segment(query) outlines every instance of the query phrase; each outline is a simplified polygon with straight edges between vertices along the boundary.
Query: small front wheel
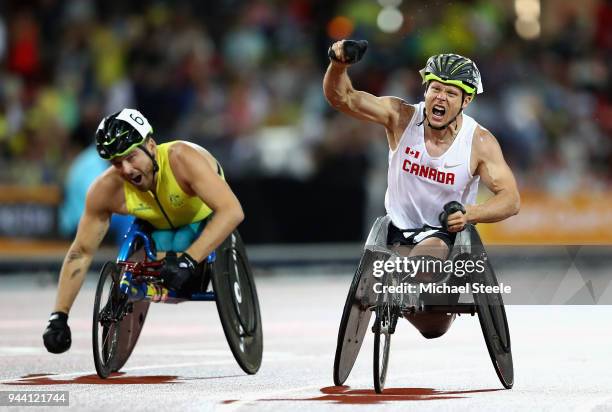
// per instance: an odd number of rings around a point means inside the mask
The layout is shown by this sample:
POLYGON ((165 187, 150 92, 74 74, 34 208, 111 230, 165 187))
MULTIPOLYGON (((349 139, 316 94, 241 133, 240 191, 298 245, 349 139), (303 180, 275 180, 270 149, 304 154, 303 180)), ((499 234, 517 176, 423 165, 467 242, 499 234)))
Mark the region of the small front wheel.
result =
POLYGON ((374 386, 376 393, 382 393, 384 389, 388 367, 392 330, 392 316, 389 303, 377 306, 376 311, 376 316, 373 327, 374 337, 373 362, 373 370, 374 386))
POLYGON ((120 322, 117 318, 121 309, 122 301, 119 286, 119 270, 117 266, 114 262, 107 262, 104 266, 101 272, 96 291, 93 313, 92 338, 94 360, 96 371, 99 377, 104 378, 108 377, 115 367, 119 338, 119 330, 120 322))

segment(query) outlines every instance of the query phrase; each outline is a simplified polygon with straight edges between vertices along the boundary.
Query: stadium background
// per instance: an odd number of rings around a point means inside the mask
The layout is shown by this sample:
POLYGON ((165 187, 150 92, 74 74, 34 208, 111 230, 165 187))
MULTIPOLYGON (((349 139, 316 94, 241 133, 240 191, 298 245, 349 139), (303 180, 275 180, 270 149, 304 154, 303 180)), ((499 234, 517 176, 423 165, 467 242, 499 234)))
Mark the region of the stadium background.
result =
POLYGON ((418 72, 430 54, 455 51, 473 57, 481 70, 485 90, 466 111, 496 135, 518 180, 523 200, 522 212, 504 223, 480 228, 489 243, 610 243, 612 218, 610 180, 612 176, 612 90, 610 83, 612 1, 416 1, 400 0, 176 1, 6 1, 0 2, 0 251, 6 257, 66 250, 80 212, 78 204, 64 204, 69 193, 84 193, 86 183, 103 167, 91 152, 92 136, 102 116, 127 106, 138 108, 151 120, 158 143, 181 138, 203 145, 219 159, 247 214, 240 230, 248 244, 361 243, 374 217, 384 213, 383 200, 386 183, 387 149, 382 128, 355 120, 330 109, 322 94, 322 79, 327 63, 326 50, 333 40, 341 38, 369 39, 370 47, 363 61, 349 70, 356 87, 380 95, 397 95, 412 103, 421 100, 423 91, 418 72), (78 155, 82 166, 71 174, 70 169, 78 155))
POLYGON ((610 79, 612 1, 529 0, 469 1, 372 0, 180 1, 0 0, 0 314, 0 390, 68 390, 71 408, 79 410, 175 410, 337 411, 338 407, 372 411, 415 410, 609 410, 612 330, 607 326, 612 315, 610 176, 612 117, 610 79), (521 213, 503 223, 478 226, 489 243, 524 245, 488 247, 499 281, 513 284, 513 295, 505 296, 517 378, 513 391, 500 390, 476 318, 463 316, 442 339, 427 340, 402 321, 393 338, 391 364, 384 396, 375 396, 372 389, 372 336, 367 336, 347 387, 332 387, 332 368, 341 313, 365 236, 374 217, 383 213, 387 151, 383 130, 332 111, 323 98, 321 86, 329 43, 340 37, 366 38, 372 47, 350 73, 357 87, 374 93, 396 95, 415 102, 423 95, 417 72, 429 54, 453 50, 473 57, 482 71, 485 90, 468 111, 497 136, 520 184, 523 203, 521 213), (117 256, 112 237, 100 252, 70 313, 73 344, 69 352, 59 356, 46 353, 40 337, 55 299, 58 269, 69 244, 86 184, 105 166, 90 149, 93 133, 102 116, 126 106, 136 106, 148 116, 160 141, 183 137, 208 147, 222 162, 248 216, 240 229, 248 242, 249 258, 254 265, 265 336, 263 366, 256 376, 244 376, 229 351, 213 304, 154 305, 134 353, 120 375, 103 381, 94 374, 91 349, 91 313, 100 262, 117 256), (549 247, 552 243, 609 245, 592 247, 549 247))

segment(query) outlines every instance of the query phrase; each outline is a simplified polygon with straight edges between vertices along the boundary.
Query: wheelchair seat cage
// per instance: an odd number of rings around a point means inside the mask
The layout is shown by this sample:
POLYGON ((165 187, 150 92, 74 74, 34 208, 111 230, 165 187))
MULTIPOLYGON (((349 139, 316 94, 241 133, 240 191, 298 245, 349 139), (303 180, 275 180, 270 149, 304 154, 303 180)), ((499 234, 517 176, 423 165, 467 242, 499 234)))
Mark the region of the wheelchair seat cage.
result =
POLYGON ((263 336, 258 296, 243 242, 237 229, 198 266, 195 276, 187 282, 187 286, 178 292, 164 288, 159 275, 164 262, 156 260, 155 246, 143 222, 136 220, 126 234, 115 262, 109 261, 104 265, 99 278, 94 305, 92 330, 94 362, 99 376, 105 378, 122 368, 129 358, 135 346, 145 321, 151 302, 176 303, 187 301, 215 301, 225 336, 235 359, 246 373, 253 374, 257 372, 261 364, 263 349, 263 336))
MULTIPOLYGON (((378 282, 385 286, 399 287, 400 279, 398 273, 387 273, 376 278, 373 272, 373 264, 375 260, 384 261, 401 257, 387 246, 388 227, 391 220, 389 216, 377 218, 368 236, 360 262, 352 281, 344 307, 339 329, 334 365, 334 384, 343 385, 350 373, 358 355, 372 316, 376 315, 371 329, 374 334, 374 385, 376 392, 381 393, 384 388, 388 366, 391 336, 395 330, 398 318, 417 312, 469 314, 478 316, 485 342, 495 370, 503 386, 509 389, 514 385, 514 375, 509 330, 502 298, 500 293, 472 293, 472 303, 446 302, 439 299, 432 303, 428 294, 414 293, 389 293, 389 288, 383 289, 384 293, 375 293, 373 286, 378 282)), ((454 284, 471 281, 477 282, 487 286, 497 286, 498 283, 479 235, 474 225, 466 225, 465 229, 458 234, 446 260, 483 260, 485 269, 482 273, 466 276, 461 279, 451 274, 442 281, 454 284)))

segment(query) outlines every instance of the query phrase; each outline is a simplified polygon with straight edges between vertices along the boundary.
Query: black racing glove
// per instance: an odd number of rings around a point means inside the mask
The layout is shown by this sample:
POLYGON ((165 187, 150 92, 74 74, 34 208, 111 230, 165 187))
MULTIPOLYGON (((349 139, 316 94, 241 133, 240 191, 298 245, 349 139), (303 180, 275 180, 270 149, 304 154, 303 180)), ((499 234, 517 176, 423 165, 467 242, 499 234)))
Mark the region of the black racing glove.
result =
POLYGON ((459 202, 455 201, 451 201, 444 205, 443 210, 439 216, 439 221, 442 226, 445 230, 448 230, 448 217, 453 214, 460 211, 464 214, 466 213, 464 206, 459 202))
POLYGON ((68 350, 71 345, 71 332, 67 323, 68 315, 62 312, 53 312, 50 316, 48 325, 43 334, 43 341, 46 348, 50 353, 60 354, 68 350))
POLYGON ((343 49, 343 54, 346 60, 343 62, 339 60, 331 46, 328 50, 328 57, 333 60, 343 63, 349 64, 353 64, 359 62, 362 58, 366 51, 368 47, 368 42, 365 40, 345 40, 342 45, 343 49))
POLYGON ((167 252, 160 274, 160 276, 165 286, 172 290, 177 291, 181 289, 193 274, 195 274, 198 262, 187 253, 183 253, 178 259, 175 252, 167 252))

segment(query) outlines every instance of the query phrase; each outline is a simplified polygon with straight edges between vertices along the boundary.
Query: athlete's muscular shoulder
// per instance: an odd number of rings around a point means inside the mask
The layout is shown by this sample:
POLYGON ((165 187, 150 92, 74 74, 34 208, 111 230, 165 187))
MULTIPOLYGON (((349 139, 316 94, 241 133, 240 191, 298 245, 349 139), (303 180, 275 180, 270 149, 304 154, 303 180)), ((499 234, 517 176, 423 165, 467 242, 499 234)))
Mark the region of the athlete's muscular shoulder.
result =
POLYGON ((386 131, 389 146, 392 150, 396 149, 403 133, 414 115, 415 111, 414 106, 399 98, 395 97, 386 97, 384 98, 389 99, 387 103, 391 107, 391 111, 393 114, 391 122, 386 131))
POLYGON ((470 166, 472 174, 481 174, 483 167, 487 165, 504 164, 507 168, 500 145, 494 135, 487 129, 479 125, 475 129, 473 138, 471 151, 472 153, 470 166))
POLYGON ((472 158, 480 162, 488 158, 497 151, 502 151, 497 140, 491 132, 482 126, 478 125, 475 130, 472 142, 472 158))
POLYGON ((98 214, 109 214, 114 213, 127 214, 127 210, 124 191, 124 182, 117 171, 112 167, 110 167, 100 175, 91 185, 87 193, 86 202, 86 208, 91 212, 98 214))
POLYGON ((192 188, 193 181, 199 177, 194 174, 193 164, 204 165, 216 174, 217 160, 204 148, 194 143, 183 141, 177 141, 169 148, 168 155, 168 159, 173 173, 182 190, 189 195, 193 196, 195 193, 192 188))

